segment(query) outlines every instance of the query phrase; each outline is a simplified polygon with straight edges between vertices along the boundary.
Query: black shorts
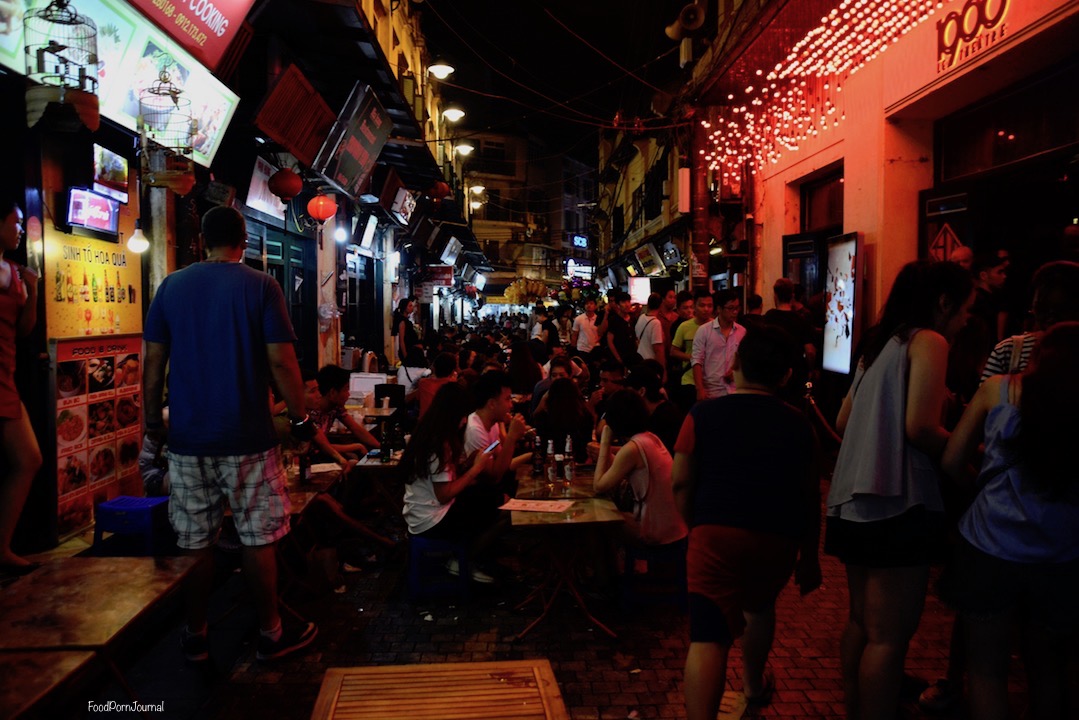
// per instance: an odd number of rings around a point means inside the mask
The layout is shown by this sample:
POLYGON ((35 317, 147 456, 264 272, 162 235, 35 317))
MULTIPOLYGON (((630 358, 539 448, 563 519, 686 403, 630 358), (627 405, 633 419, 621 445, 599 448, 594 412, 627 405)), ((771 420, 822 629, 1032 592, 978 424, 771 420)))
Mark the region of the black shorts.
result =
POLYGON ((933 564, 943 559, 945 521, 943 513, 927 511, 923 506, 917 506, 896 517, 870 522, 857 522, 834 517, 827 517, 824 552, 836 557, 845 564, 875 568, 909 567, 933 564))
POLYGON ((420 535, 431 538, 458 542, 473 541, 498 522, 501 512, 498 507, 503 504, 503 494, 497 486, 484 483, 468 487, 456 497, 449 510, 440 522, 420 535))
POLYGON ((948 604, 963 616, 973 620, 986 620, 1009 616, 1015 612, 1022 621, 1064 635, 1074 635, 1079 629, 1079 560, 1061 563, 1023 563, 1005 560, 986 554, 961 536, 953 551, 939 585, 940 594, 948 604))

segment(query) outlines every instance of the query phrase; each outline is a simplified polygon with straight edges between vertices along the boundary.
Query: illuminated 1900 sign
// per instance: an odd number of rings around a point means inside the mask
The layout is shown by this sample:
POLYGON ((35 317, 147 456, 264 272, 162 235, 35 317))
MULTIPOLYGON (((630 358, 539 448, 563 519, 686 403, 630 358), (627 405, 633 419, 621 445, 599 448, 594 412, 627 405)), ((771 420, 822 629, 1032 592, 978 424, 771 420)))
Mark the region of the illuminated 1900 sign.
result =
POLYGON ((1003 21, 1007 11, 1009 0, 967 0, 960 9, 951 11, 937 22, 937 33, 938 45, 937 68, 938 73, 951 69, 956 63, 974 55, 991 46, 1004 37, 1007 27, 1003 21))

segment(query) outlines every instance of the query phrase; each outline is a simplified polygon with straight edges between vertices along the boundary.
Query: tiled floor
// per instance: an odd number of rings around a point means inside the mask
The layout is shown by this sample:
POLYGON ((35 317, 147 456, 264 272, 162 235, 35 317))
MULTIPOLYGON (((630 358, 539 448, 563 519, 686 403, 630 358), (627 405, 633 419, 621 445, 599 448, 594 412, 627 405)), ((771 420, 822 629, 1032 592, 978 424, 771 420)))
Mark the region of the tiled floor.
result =
MULTIPOLYGON (((291 593, 294 609, 319 622, 320 634, 309 653, 271 665, 254 662, 254 620, 238 575, 228 578, 215 595, 211 642, 212 668, 200 670, 186 666, 178 653, 176 628, 129 667, 128 676, 143 702, 166 701, 165 718, 309 718, 326 668, 362 665, 549 658, 572 718, 683 718, 682 669, 687 646, 687 619, 676 609, 659 606, 630 612, 589 597, 598 615, 620 634, 616 640, 592 628, 567 600, 557 602, 550 616, 522 641, 511 639, 534 615, 534 606, 518 611, 512 606, 525 596, 537 573, 528 567, 509 567, 500 586, 478 587, 475 597, 466 605, 450 601, 413 603, 407 599, 404 586, 405 553, 402 549, 363 564, 362 572, 345 575, 343 591, 318 594, 291 593)), ((776 640, 770 664, 778 685, 773 704, 756 715, 773 718, 843 718, 837 642, 845 618, 846 594, 843 568, 830 557, 822 557, 824 586, 804 599, 792 585, 779 598, 776 640)), ((907 660, 908 675, 928 681, 944 673, 952 615, 931 595, 907 660)), ((740 654, 736 646, 728 673, 729 707, 739 708, 740 654)), ((118 688, 108 688, 98 698, 125 700, 118 688)), ((906 703, 906 718, 922 717, 912 701, 906 703)))

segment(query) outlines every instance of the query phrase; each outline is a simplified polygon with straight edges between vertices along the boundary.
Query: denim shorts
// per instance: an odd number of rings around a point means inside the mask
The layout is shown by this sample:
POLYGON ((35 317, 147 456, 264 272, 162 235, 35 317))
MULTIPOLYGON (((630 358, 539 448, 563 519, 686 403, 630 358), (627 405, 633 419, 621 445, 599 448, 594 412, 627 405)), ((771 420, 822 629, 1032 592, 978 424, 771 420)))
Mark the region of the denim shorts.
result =
POLYGON ((178 546, 185 549, 203 549, 214 543, 224 517, 226 504, 231 510, 240 541, 244 546, 255 547, 271 544, 288 533, 291 507, 287 491, 286 472, 281 460, 280 447, 275 447, 260 453, 231 456, 193 456, 168 453, 171 490, 168 517, 178 535, 178 546))

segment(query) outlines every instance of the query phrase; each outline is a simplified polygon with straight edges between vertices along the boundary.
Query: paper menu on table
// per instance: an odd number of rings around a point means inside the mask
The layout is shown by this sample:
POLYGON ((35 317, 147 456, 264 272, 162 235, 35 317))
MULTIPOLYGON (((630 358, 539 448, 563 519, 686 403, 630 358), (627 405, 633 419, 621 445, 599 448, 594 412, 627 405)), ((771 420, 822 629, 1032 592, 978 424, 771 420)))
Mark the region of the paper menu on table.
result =
POLYGON ((528 500, 513 498, 499 508, 506 510, 534 512, 543 512, 560 513, 565 512, 573 506, 574 500, 528 500))

